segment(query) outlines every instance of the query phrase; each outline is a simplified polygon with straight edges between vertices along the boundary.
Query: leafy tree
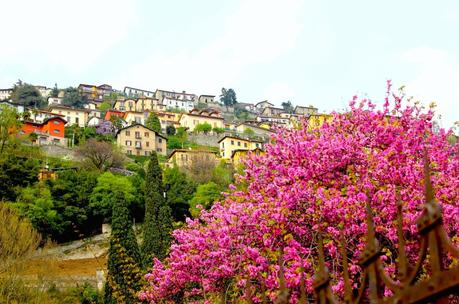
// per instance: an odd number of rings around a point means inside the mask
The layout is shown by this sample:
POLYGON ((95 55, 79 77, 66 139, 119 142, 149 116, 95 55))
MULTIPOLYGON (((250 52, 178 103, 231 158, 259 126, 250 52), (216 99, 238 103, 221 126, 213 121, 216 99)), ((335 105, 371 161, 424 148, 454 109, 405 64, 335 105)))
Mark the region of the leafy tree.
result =
POLYGON ((111 115, 110 120, 110 121, 113 125, 115 128, 115 130, 119 130, 119 129, 123 128, 123 119, 118 116, 114 115, 111 115))
POLYGON ((222 88, 220 98, 221 103, 228 107, 228 106, 232 106, 237 103, 236 93, 235 92, 232 88, 228 89, 222 88))
POLYGON ((290 114, 294 112, 294 108, 290 100, 289 100, 285 102, 281 102, 283 103, 281 105, 285 112, 290 113, 290 114))
POLYGON ((59 90, 57 86, 57 83, 55 83, 55 85, 52 90, 50 96, 51 97, 58 97, 59 93, 59 90))
POLYGON ((124 156, 116 148, 113 144, 108 142, 102 141, 98 141, 94 139, 89 139, 77 149, 77 154, 83 157, 87 165, 91 168, 99 170, 104 171, 111 167, 122 167, 124 156))
POLYGON ((177 128, 176 133, 174 136, 170 136, 168 139, 167 144, 168 149, 178 149, 187 147, 189 144, 188 139, 188 135, 186 131, 186 128, 182 127, 178 127, 180 128, 177 128))
POLYGON ((141 257, 139 249, 132 225, 132 218, 128 209, 129 204, 125 199, 125 194, 121 191, 114 189, 113 193, 112 228, 108 258, 108 268, 107 281, 105 287, 104 303, 108 304, 127 303, 127 304, 138 303, 137 293, 142 286, 143 278, 140 265, 141 261, 141 257))
POLYGON ((17 111, 13 108, 6 105, 0 105, 0 155, 3 154, 4 150, 6 146, 13 138, 15 134, 17 134, 21 124, 19 120, 17 111))
POLYGON ((208 183, 199 185, 197 189, 189 203, 190 207, 190 212, 193 217, 198 217, 200 213, 200 209, 196 206, 201 205, 205 209, 210 209, 213 202, 223 197, 221 194, 222 190, 221 186, 220 186, 213 182, 208 183))
POLYGON ((63 99, 62 102, 64 105, 73 107, 78 108, 83 108, 84 105, 87 104, 88 100, 86 96, 80 95, 77 88, 71 87, 69 87, 65 89, 65 94, 63 99))
POLYGON ((40 108, 43 105, 44 101, 40 93, 34 86, 30 84, 24 83, 20 80, 13 86, 13 91, 11 95, 11 99, 13 102, 21 104, 28 107, 40 108))
POLYGON ((20 151, 18 149, 15 154, 11 153, 0 158, 0 200, 11 201, 15 201, 18 193, 22 187, 26 187, 35 183, 38 179, 38 175, 40 167, 39 161, 36 157, 36 155, 32 155, 32 157, 24 157, 19 155, 20 151))
POLYGON ((193 196, 196 189, 196 185, 195 182, 187 178, 186 174, 180 171, 177 166, 170 168, 166 168, 164 172, 164 184, 167 191, 166 194, 166 200, 167 204, 171 207, 174 219, 177 221, 184 221, 186 216, 190 216, 189 209, 189 201, 193 196))
POLYGON ((217 134, 221 134, 225 132, 225 129, 223 128, 215 127, 211 130, 217 134))
POLYGON ((247 120, 249 118, 250 114, 246 109, 236 108, 234 112, 235 116, 240 120, 247 120))
POLYGON ((194 132, 198 133, 202 133, 201 132, 206 134, 212 130, 212 126, 208 123, 207 122, 203 123, 200 123, 195 126, 194 131, 194 132))
POLYGON ((99 107, 99 110, 103 111, 107 111, 108 110, 112 108, 110 107, 112 107, 110 102, 106 101, 105 101, 101 103, 99 107))
POLYGON ((176 134, 176 128, 174 126, 170 125, 169 124, 166 128, 166 132, 167 136, 171 136, 176 134))
POLYGON ((127 206, 130 207, 135 200, 135 189, 128 177, 113 174, 109 172, 105 172, 97 178, 97 184, 90 196, 90 202, 89 206, 93 214, 95 221, 99 224, 110 221, 115 200, 115 193, 123 193, 123 199, 127 202, 127 206))
POLYGON ((160 121, 156 113, 151 111, 146 121, 146 127, 147 127, 153 130, 158 133, 162 133, 161 130, 161 126, 160 121))
POLYGON ((243 132, 243 134, 249 137, 251 137, 255 135, 255 133, 253 129, 249 128, 245 128, 243 132))
POLYGON ((231 164, 227 164, 225 161, 221 161, 213 170, 212 175, 212 181, 214 182, 221 187, 222 190, 227 189, 229 185, 233 182, 234 182, 234 169, 231 164))
POLYGON ((58 222, 58 216, 56 210, 54 210, 54 205, 50 191, 42 181, 32 186, 26 187, 21 190, 16 202, 11 204, 14 208, 18 210, 21 215, 27 217, 38 232, 45 238, 50 237, 55 234, 59 234, 62 232, 58 222))
POLYGON ((145 265, 151 263, 153 256, 159 259, 163 259, 166 255, 170 242, 170 234, 172 230, 172 217, 169 205, 165 203, 161 168, 159 166, 156 152, 152 152, 146 173, 145 186, 145 215, 143 227, 143 238, 142 251, 145 265))

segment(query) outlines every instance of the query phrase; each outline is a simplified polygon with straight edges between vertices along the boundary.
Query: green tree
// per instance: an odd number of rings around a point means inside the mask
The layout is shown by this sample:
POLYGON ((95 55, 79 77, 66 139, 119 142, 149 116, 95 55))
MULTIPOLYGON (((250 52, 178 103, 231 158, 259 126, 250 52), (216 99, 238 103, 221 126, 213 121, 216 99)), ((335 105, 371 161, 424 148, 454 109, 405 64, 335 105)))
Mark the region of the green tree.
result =
POLYGON ((197 206, 200 205, 207 210, 212 206, 213 202, 221 198, 222 197, 221 193, 222 191, 222 187, 213 182, 208 183, 199 185, 195 193, 189 203, 190 207, 190 212, 193 217, 199 216, 200 210, 197 206))
POLYGON ((86 96, 84 96, 80 95, 77 88, 71 87, 69 87, 65 89, 65 94, 62 102, 64 105, 73 107, 78 108, 82 108, 86 104, 88 100, 86 96))
POLYGON ((28 107, 40 108, 44 103, 44 101, 40 93, 34 86, 30 84, 24 83, 20 80, 13 86, 13 91, 11 95, 11 99, 13 102, 21 104, 28 107))
POLYGON ((137 293, 143 285, 143 278, 140 266, 141 258, 140 253, 132 225, 132 218, 128 209, 129 204, 125 198, 125 194, 115 188, 113 192, 112 229, 110 240, 110 245, 108 255, 108 268, 107 281, 105 288, 104 303, 108 304, 127 303, 138 303, 137 293))
POLYGON ((79 146, 76 153, 82 157, 86 165, 90 168, 99 170, 104 171, 112 167, 121 168, 124 158, 124 157, 118 149, 112 143, 104 141, 100 141, 91 138, 83 144, 79 146))
POLYGON ((234 112, 235 116, 240 120, 247 120, 249 117, 250 113, 246 109, 236 108, 234 112))
POLYGON ((195 126, 194 131, 195 132, 200 133, 202 132, 206 134, 212 130, 212 126, 208 123, 206 122, 204 123, 200 123, 195 126))
POLYGON ((166 132, 167 136, 171 136, 176 134, 176 128, 174 126, 170 125, 169 124, 166 128, 166 132))
POLYGON ((115 193, 123 193, 123 198, 127 203, 129 207, 135 199, 135 189, 130 181, 127 177, 119 175, 115 175, 109 172, 105 172, 98 177, 96 186, 91 193, 89 206, 93 212, 94 218, 98 223, 106 222, 110 220, 112 216, 112 211, 115 200, 115 193))
POLYGON ((189 201, 193 196, 196 189, 196 184, 191 180, 187 178, 186 174, 180 171, 177 166, 173 166, 175 167, 164 169, 164 183, 166 190, 166 200, 167 204, 171 207, 173 216, 176 221, 184 221, 186 216, 190 216, 189 209, 189 201))
POLYGON ((285 102, 281 102, 283 103, 281 105, 285 112, 290 113, 290 114, 294 112, 294 108, 290 100, 289 100, 285 102))
POLYGON ((187 147, 189 145, 188 138, 188 133, 186 132, 186 128, 182 127, 180 127, 176 129, 176 133, 174 136, 170 136, 168 139, 167 144, 167 148, 170 149, 178 149, 187 147))
POLYGON ((245 128, 243 132, 243 134, 249 137, 251 137, 255 135, 255 131, 254 133, 253 129, 249 128, 245 128))
POLYGON ((55 85, 52 90, 50 94, 50 97, 58 97, 59 93, 59 90, 57 86, 57 83, 55 83, 55 85))
POLYGON ((38 176, 40 165, 37 155, 32 155, 32 157, 25 157, 20 155, 21 151, 17 149, 14 154, 10 153, 0 158, 0 201, 15 201, 18 194, 22 188, 33 184, 38 180, 38 176))
POLYGON ((112 107, 110 102, 106 101, 105 101, 101 103, 99 107, 99 110, 103 111, 107 111, 108 110, 112 108, 110 107, 112 107))
POLYGON ((221 134, 225 132, 225 129, 223 128, 215 127, 211 130, 214 132, 218 134, 221 134))
POLYGON ((144 265, 147 266, 151 261, 153 257, 160 259, 165 257, 170 244, 170 234, 172 230, 172 217, 170 207, 166 203, 164 197, 164 191, 162 177, 162 172, 157 159, 157 154, 153 152, 150 158, 147 169, 145 183, 145 215, 143 227, 143 239, 142 250, 144 261, 144 265))
POLYGON ((0 105, 0 155, 4 153, 5 148, 17 133, 19 129, 21 124, 19 120, 17 111, 13 108, 6 105, 0 105))
POLYGON ((236 93, 235 92, 232 88, 228 89, 222 88, 220 98, 221 103, 225 105, 227 107, 232 106, 237 103, 236 93))
POLYGON ((161 133, 161 126, 160 121, 156 113, 151 111, 146 121, 146 127, 147 127, 153 130, 158 133, 161 133))
POLYGON ((222 160, 214 169, 212 173, 212 181, 219 185, 223 190, 227 188, 230 184, 234 182, 234 170, 231 164, 227 164, 226 162, 222 160))

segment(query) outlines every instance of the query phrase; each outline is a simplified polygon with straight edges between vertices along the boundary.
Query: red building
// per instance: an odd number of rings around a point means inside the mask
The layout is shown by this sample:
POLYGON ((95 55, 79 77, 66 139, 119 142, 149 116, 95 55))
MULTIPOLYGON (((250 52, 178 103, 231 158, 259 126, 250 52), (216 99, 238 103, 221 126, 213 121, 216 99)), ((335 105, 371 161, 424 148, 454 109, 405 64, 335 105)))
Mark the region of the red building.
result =
POLYGON ((115 110, 111 109, 113 110, 108 110, 105 115, 104 120, 110 120, 112 116, 116 116, 122 118, 124 117, 125 113, 126 112, 115 110))
POLYGON ((27 121, 24 122, 21 129, 21 134, 31 134, 33 133, 37 135, 37 138, 32 138, 32 142, 40 145, 43 144, 58 144, 65 145, 66 142, 65 137, 65 128, 66 120, 58 116, 45 119, 42 123, 27 121))

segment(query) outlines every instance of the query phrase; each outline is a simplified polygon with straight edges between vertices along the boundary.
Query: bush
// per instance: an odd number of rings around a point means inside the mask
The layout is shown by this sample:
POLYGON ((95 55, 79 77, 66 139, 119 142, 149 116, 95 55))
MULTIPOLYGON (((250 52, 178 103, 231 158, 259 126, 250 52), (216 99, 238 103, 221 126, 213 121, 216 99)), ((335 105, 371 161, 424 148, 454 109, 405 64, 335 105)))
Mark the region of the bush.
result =
POLYGON ((211 130, 214 132, 218 134, 221 134, 225 132, 225 129, 223 128, 215 127, 211 130))
POLYGON ((204 123, 195 125, 194 132, 199 133, 203 132, 204 133, 206 134, 212 130, 212 126, 208 123, 206 122, 204 123))

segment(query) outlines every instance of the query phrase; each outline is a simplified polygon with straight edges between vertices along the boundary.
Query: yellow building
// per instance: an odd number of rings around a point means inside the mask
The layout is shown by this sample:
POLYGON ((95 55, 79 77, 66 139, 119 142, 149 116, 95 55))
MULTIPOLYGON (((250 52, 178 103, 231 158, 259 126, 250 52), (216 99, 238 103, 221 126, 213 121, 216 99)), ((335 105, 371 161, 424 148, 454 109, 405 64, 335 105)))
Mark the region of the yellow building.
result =
POLYGON ((308 116, 308 128, 311 130, 316 128, 320 128, 325 122, 331 122, 333 119, 333 115, 329 114, 313 114, 308 116))
POLYGON ((186 128, 190 131, 193 131, 198 124, 202 124, 206 123, 210 124, 214 128, 224 128, 224 119, 218 112, 214 111, 200 110, 195 109, 187 113, 181 115, 179 122, 181 126, 186 128))
POLYGON ((218 142, 220 149, 220 154, 223 159, 230 159, 233 151, 238 150, 254 150, 258 148, 263 150, 263 142, 258 140, 244 139, 239 137, 233 136, 225 136, 218 142))
POLYGON ((124 153, 131 155, 144 156, 148 156, 155 150, 158 154, 165 155, 167 154, 167 139, 163 136, 156 132, 140 124, 136 124, 120 129, 117 133, 117 143, 124 153))
POLYGON ((189 168, 198 162, 211 164, 215 165, 218 163, 218 159, 216 153, 212 151, 206 150, 200 150, 178 149, 174 149, 168 158, 167 166, 172 167, 176 164, 178 168, 189 168))
POLYGON ((166 130, 168 126, 172 126, 176 129, 180 127, 180 118, 182 114, 183 113, 165 112, 158 112, 156 113, 159 119, 161 127, 162 133, 166 134, 166 130))
POLYGON ((80 109, 57 105, 53 105, 49 107, 49 112, 65 116, 64 120, 68 121, 66 125, 77 125, 80 127, 84 127, 87 125, 89 118, 89 113, 92 111, 88 109, 80 109))
POLYGON ((234 150, 231 155, 231 161, 233 164, 235 168, 236 168, 242 164, 242 160, 250 153, 254 153, 257 155, 262 155, 266 153, 260 148, 257 148, 253 150, 248 150, 240 149, 234 150))
POLYGON ((128 111, 124 113, 124 119, 128 125, 135 123, 145 125, 149 113, 140 112, 128 111))

